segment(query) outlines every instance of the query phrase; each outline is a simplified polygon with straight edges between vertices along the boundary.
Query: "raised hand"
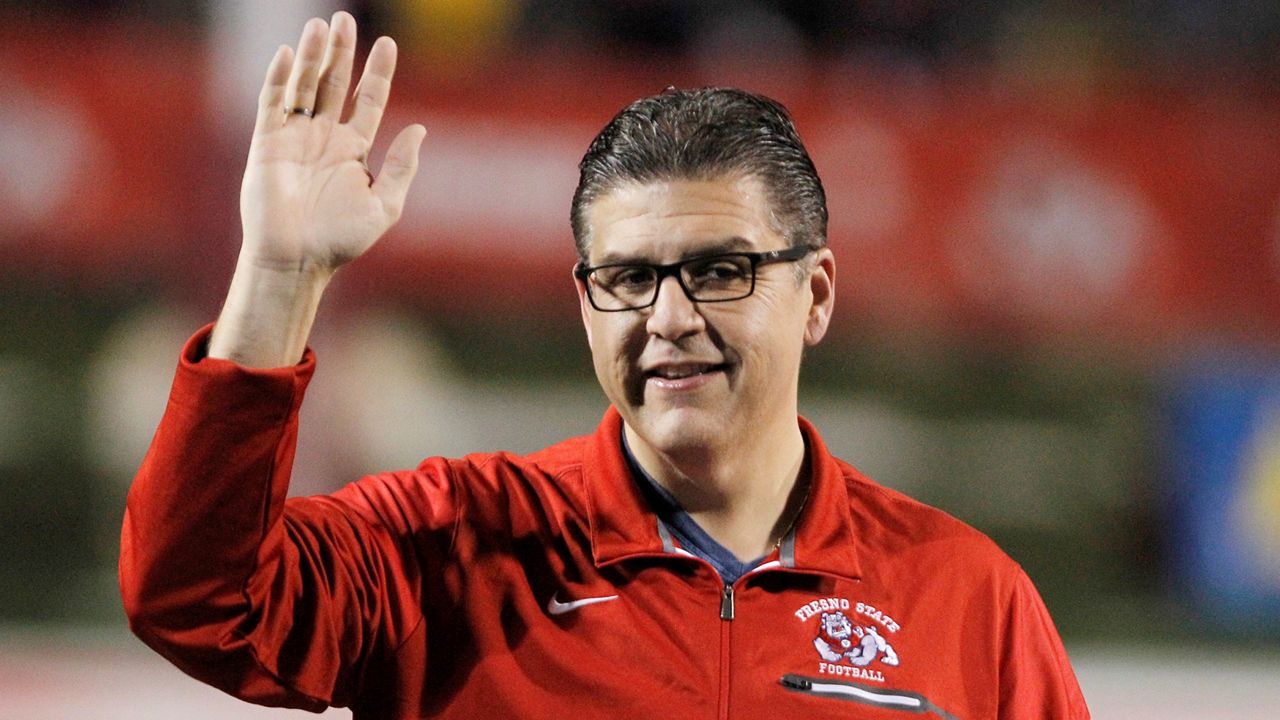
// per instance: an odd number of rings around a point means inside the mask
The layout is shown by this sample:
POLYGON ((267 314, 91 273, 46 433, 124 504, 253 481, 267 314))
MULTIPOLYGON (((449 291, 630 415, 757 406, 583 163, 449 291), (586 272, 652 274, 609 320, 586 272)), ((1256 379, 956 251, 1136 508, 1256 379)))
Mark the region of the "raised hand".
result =
POLYGON ((241 194, 243 243, 231 287, 208 344, 208 355, 258 367, 276 367, 296 363, 302 355, 323 290, 338 267, 367 251, 400 216, 411 181, 416 174, 425 128, 415 124, 402 129, 392 142, 376 178, 369 170, 367 159, 386 106, 396 62, 396 46, 390 38, 381 37, 373 45, 355 93, 348 99, 357 34, 354 19, 344 11, 335 14, 330 25, 317 18, 306 23, 296 52, 283 45, 269 65, 262 91, 241 194))
POLYGON ((426 130, 419 124, 404 128, 392 142, 377 178, 371 175, 366 161, 385 109, 396 64, 396 44, 388 37, 380 37, 372 47, 346 117, 357 35, 353 16, 341 11, 333 16, 332 25, 313 18, 304 28, 296 53, 283 45, 271 60, 260 96, 256 122, 241 192, 241 208, 246 258, 274 270, 307 267, 331 271, 366 251, 399 217, 409 185, 416 173, 418 152, 426 130))

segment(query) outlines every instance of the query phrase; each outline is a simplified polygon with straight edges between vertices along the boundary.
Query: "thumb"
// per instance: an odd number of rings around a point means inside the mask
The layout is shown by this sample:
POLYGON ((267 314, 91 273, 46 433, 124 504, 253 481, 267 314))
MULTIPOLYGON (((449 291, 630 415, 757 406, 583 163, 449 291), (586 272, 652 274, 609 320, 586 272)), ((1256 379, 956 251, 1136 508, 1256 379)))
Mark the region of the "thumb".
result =
POLYGON ((408 190, 418 170, 420 149, 426 134, 426 128, 419 124, 413 124, 401 130, 391 143, 388 149, 379 173, 372 186, 373 190, 380 199, 389 222, 393 223, 399 219, 404 206, 408 190))

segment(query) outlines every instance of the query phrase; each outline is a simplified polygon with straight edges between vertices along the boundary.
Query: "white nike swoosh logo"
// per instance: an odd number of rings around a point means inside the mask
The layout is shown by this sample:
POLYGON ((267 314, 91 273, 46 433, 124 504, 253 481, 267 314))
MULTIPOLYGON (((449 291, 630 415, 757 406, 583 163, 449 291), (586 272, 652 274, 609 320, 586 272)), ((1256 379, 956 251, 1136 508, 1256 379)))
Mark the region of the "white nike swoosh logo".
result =
POLYGON ((584 598, 565 602, 561 602, 557 600, 558 592, 549 601, 547 605, 547 612, 551 615, 560 615, 580 608, 586 606, 598 603, 606 602, 618 599, 617 595, 584 598))

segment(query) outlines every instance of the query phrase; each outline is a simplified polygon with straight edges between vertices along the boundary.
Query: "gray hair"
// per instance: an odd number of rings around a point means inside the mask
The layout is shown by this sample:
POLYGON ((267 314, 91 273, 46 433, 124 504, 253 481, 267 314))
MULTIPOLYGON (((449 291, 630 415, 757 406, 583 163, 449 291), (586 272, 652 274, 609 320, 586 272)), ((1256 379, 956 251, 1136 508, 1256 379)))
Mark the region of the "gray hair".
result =
POLYGON ((625 184, 673 180, 706 180, 729 176, 754 176, 763 182, 770 204, 770 216, 791 245, 825 246, 828 216, 822 183, 786 109, 779 103, 763 96, 732 88, 705 88, 685 91, 669 88, 660 94, 637 100, 618 113, 594 139, 579 165, 580 177, 571 208, 571 223, 578 254, 585 261, 591 242, 587 210, 601 196, 625 184))

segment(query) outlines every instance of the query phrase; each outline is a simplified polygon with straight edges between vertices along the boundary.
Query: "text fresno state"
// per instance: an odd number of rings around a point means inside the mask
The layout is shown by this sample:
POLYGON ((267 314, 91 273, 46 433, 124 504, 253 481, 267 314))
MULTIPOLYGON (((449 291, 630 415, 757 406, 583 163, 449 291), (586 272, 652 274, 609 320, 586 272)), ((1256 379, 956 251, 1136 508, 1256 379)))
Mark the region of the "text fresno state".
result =
POLYGON ((895 633, 900 629, 900 625, 891 617, 873 606, 860 602, 852 605, 848 599, 832 597, 814 600, 798 608, 794 613, 798 620, 804 621, 821 612, 848 611, 852 608, 854 613, 870 618, 879 623, 890 633, 895 633))

